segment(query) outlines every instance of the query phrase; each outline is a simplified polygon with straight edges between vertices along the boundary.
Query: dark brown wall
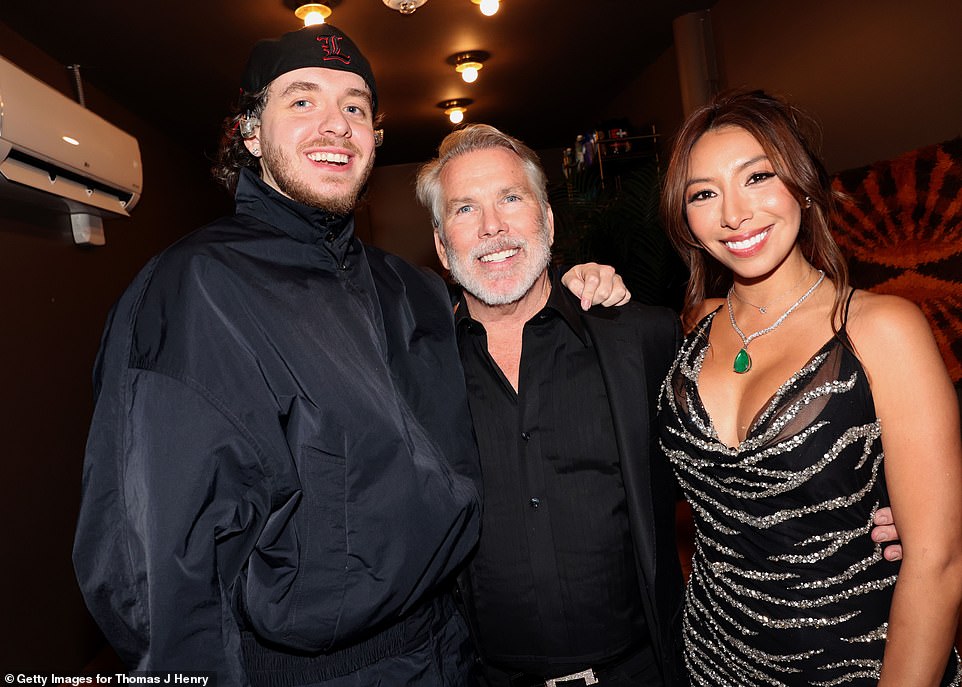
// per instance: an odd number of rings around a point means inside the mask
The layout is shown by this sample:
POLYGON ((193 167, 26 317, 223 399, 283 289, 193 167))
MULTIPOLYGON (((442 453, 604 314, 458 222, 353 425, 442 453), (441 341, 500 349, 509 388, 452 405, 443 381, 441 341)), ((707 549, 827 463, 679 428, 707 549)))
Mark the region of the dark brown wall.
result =
POLYGON ((957 0, 848 0, 844 2, 814 0, 773 3, 756 0, 718 0, 711 12, 724 85, 763 88, 781 93, 818 118, 824 130, 823 150, 829 171, 839 171, 898 156, 922 146, 943 142, 962 134, 962 88, 958 87, 962 64, 962 44, 957 35, 962 22, 962 4, 957 0))
MULTIPOLYGON (((226 197, 207 178, 204 156, 180 150, 175 135, 155 130, 92 88, 86 88, 87 107, 139 139, 144 172, 144 193, 131 218, 105 221, 107 245, 101 248, 78 247, 64 232, 65 218, 5 199, 0 201, 0 357, 3 383, 0 398, 4 445, 4 467, 0 485, 0 538, 4 543, 0 573, 0 664, 6 672, 22 670, 77 671, 98 651, 101 640, 86 612, 74 579, 70 553, 79 496, 82 456, 92 406, 91 369, 107 312, 128 282, 149 257, 190 230, 224 212, 226 197)), ((72 83, 65 68, 0 24, 0 48, 5 58, 73 98, 72 83)))
MULTIPOLYGON (((962 134, 962 90, 957 85, 962 68, 962 44, 956 35, 962 22, 962 4, 956 0, 916 0, 908 4, 899 0, 785 0, 775 3, 758 0, 718 0, 710 10, 721 86, 762 88, 785 96, 817 118, 823 129, 823 152, 829 171, 835 172, 891 158, 922 146, 942 142, 962 134)), ((627 116, 636 124, 652 123, 669 139, 683 119, 675 56, 673 48, 637 76, 608 107, 610 116, 627 116)))

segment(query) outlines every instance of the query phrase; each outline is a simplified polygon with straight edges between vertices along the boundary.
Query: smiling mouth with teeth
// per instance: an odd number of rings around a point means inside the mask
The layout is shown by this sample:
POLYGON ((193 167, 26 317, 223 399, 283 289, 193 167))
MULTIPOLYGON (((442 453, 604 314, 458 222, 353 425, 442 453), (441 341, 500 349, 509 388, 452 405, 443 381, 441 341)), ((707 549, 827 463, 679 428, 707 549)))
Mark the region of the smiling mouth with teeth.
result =
POLYGON ((315 162, 321 162, 338 165, 346 165, 349 161, 349 157, 345 154, 339 153, 319 152, 317 153, 309 153, 306 157, 315 162))
POLYGON ((513 256, 519 252, 518 248, 513 248, 481 256, 479 260, 484 263, 501 262, 513 256))
POLYGON ((767 236, 769 232, 766 230, 755 235, 748 239, 740 241, 728 241, 724 242, 727 247, 732 250, 746 250, 760 243, 767 236))

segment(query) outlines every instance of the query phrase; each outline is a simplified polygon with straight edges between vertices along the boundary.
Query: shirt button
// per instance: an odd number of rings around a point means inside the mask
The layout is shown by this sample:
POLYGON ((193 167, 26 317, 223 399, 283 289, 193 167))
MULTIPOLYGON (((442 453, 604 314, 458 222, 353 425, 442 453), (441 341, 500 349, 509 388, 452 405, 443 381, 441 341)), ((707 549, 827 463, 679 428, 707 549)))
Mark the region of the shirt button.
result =
POLYGON ((541 503, 540 499, 536 497, 530 499, 529 503, 530 507, 536 509, 540 507, 541 503))
POLYGON ((326 234, 325 239, 326 241, 330 242, 334 240, 335 236, 333 231, 330 231, 326 234))
POLYGON ((524 441, 528 441, 530 438, 530 434, 527 432, 521 432, 521 437, 524 441))

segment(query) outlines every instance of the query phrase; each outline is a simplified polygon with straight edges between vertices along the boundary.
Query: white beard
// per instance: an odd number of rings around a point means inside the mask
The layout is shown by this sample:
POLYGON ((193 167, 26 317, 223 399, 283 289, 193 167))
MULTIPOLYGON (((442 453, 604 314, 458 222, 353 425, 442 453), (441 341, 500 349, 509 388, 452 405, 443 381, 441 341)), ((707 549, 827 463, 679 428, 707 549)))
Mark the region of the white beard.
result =
POLYGON ((507 305, 521 300, 534 286, 537 280, 550 264, 551 255, 547 222, 542 220, 541 229, 533 242, 515 237, 495 237, 478 245, 464 258, 452 252, 447 253, 450 273, 455 282, 479 301, 489 306, 507 305), (508 249, 517 249, 526 260, 508 273, 503 273, 493 277, 485 277, 479 262, 480 256, 508 249))

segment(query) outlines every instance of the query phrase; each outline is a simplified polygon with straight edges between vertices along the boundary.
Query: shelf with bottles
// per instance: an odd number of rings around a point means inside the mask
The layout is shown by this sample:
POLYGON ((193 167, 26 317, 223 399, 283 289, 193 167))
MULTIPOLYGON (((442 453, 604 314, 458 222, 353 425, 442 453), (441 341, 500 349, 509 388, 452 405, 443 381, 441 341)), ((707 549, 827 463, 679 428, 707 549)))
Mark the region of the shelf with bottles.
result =
POLYGON ((563 154, 563 169, 566 179, 574 169, 580 170, 597 166, 598 173, 603 186, 607 175, 615 174, 622 163, 640 160, 654 160, 658 164, 658 135, 653 124, 644 128, 644 133, 630 134, 627 128, 620 126, 612 127, 605 131, 599 129, 577 136, 574 147, 565 148, 563 154))

